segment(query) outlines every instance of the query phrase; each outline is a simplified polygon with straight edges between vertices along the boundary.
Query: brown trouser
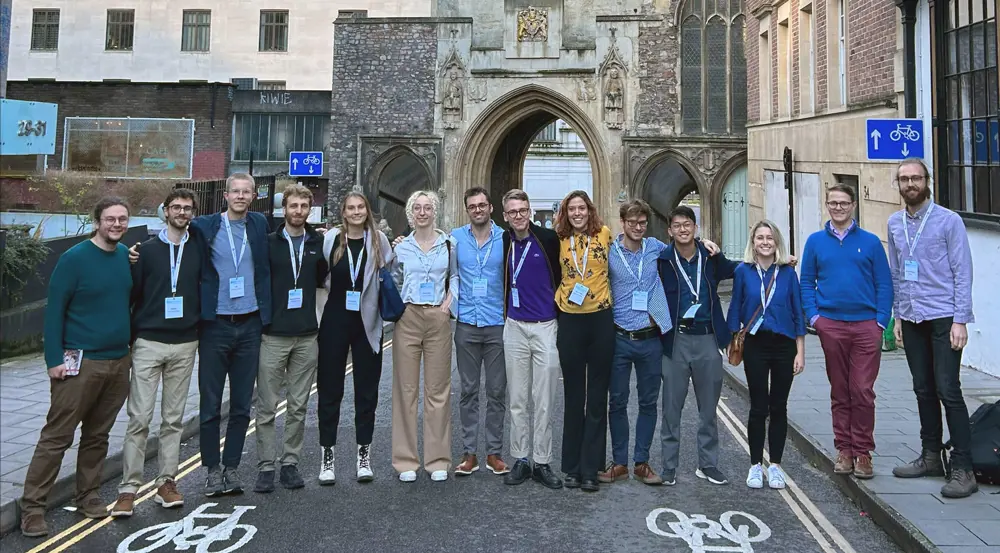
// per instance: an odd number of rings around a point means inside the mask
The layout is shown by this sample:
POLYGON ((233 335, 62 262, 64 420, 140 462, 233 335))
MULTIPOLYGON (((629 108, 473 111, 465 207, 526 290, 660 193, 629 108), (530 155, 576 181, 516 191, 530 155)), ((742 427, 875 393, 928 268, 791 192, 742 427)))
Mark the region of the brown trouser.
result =
POLYGON ((128 395, 131 355, 115 360, 83 360, 79 375, 51 381, 51 402, 47 417, 25 479, 21 508, 24 514, 44 514, 47 496, 58 475, 65 451, 72 446, 76 427, 82 423, 81 435, 76 465, 76 501, 80 502, 98 494, 102 481, 103 466, 108 450, 109 433, 128 395))
POLYGON ((450 405, 452 341, 449 315, 436 307, 408 304, 400 321, 395 324, 393 346, 392 439, 392 463, 396 472, 415 471, 420 467, 417 445, 417 403, 419 391, 421 356, 424 364, 423 438, 425 469, 429 472, 451 469, 451 409, 450 405))

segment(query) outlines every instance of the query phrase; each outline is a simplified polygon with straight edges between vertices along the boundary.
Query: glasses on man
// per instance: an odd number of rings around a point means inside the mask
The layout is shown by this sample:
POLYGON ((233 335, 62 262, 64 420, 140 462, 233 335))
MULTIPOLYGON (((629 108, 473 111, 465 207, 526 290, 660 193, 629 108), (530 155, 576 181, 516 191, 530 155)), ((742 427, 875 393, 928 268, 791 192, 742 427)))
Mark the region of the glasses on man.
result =
POLYGON ((648 224, 648 220, 625 220, 625 224, 630 228, 636 229, 639 228, 646 228, 648 224))
POLYGON ((191 214, 195 211, 193 206, 183 206, 174 204, 169 206, 168 210, 172 213, 177 214, 183 213, 184 214, 191 214))
POLYGON ((850 208, 854 202, 836 201, 827 201, 826 204, 829 209, 838 209, 842 210, 850 208))
POLYGON ((896 179, 900 184, 907 185, 911 183, 916 184, 920 184, 925 180, 925 176, 921 175, 914 176, 901 176, 896 179))
POLYGON ((671 229, 676 231, 685 230, 689 230, 693 229, 694 225, 691 221, 688 221, 680 223, 672 223, 670 227, 671 229))
POLYGON ((516 217, 527 217, 531 211, 527 208, 516 209, 516 210, 512 209, 505 212, 508 217, 512 219, 516 217))
POLYGON ((475 204, 467 205, 467 210, 471 212, 477 212, 484 211, 488 210, 490 204, 486 203, 475 204))
POLYGON ((127 225, 130 218, 126 217, 117 217, 119 218, 111 217, 104 217, 100 220, 106 225, 113 225, 117 223, 121 225, 127 225))

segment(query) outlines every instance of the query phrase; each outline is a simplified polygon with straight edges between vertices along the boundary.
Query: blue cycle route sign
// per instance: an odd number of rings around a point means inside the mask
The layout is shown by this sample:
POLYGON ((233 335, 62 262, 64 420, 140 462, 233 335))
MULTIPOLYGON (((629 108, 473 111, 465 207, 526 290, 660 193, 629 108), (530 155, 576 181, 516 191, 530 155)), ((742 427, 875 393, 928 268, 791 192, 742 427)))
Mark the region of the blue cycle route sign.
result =
POLYGON ((324 156, 323 151, 316 151, 312 152, 290 152, 288 174, 290 176, 319 177, 323 176, 324 156))
POLYGON ((895 119, 868 119, 866 126, 867 152, 869 160, 898 161, 908 158, 924 158, 923 121, 919 119, 895 119))

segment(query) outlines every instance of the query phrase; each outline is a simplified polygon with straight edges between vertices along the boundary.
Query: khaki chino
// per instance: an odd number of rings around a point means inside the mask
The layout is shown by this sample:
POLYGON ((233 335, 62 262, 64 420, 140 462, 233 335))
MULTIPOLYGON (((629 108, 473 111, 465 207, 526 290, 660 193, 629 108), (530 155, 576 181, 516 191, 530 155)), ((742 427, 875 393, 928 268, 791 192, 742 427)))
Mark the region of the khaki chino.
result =
POLYGON ((508 318, 505 323, 503 337, 511 427, 510 431, 511 455, 516 459, 530 459, 539 464, 549 464, 552 460, 553 431, 551 421, 561 370, 556 342, 559 323, 555 320, 540 322, 523 322, 508 318), (532 403, 534 407, 533 413, 528 410, 532 403))
POLYGON ((304 336, 279 336, 264 334, 261 341, 257 386, 256 427, 258 454, 258 469, 262 471, 274 470, 277 461, 283 466, 298 464, 303 446, 306 411, 312 385, 316 380, 318 360, 317 333, 304 336), (275 416, 282 386, 286 389, 287 408, 283 440, 283 452, 279 459, 276 450, 275 416))

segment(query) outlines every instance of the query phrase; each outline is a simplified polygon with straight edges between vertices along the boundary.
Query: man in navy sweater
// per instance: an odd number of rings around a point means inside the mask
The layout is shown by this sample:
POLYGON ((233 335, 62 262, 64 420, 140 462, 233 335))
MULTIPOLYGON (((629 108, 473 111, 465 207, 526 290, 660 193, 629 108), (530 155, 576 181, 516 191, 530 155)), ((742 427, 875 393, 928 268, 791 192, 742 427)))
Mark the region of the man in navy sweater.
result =
POLYGON ((801 273, 801 290, 803 307, 807 318, 818 333, 825 355, 827 373, 831 386, 832 414, 835 446, 838 452, 834 471, 839 474, 854 474, 855 478, 868 479, 873 477, 871 453, 874 449, 875 400, 874 385, 880 366, 882 332, 889 323, 893 301, 893 286, 887 257, 879 237, 860 228, 853 218, 856 201, 854 188, 843 185, 829 187, 826 197, 830 219, 824 229, 811 234, 805 245, 801 273))

